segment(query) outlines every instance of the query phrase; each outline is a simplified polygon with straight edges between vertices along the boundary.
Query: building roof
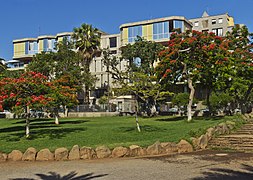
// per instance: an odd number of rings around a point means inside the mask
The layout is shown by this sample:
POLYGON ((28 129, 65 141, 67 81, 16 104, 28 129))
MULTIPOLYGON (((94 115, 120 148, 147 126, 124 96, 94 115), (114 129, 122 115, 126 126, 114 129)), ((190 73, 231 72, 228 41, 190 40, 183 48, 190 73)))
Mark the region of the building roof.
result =
POLYGON ((171 17, 166 17, 153 19, 141 21, 129 23, 122 24, 120 27, 120 29, 126 27, 134 26, 139 25, 151 24, 153 23, 166 21, 171 20, 182 20, 188 22, 190 24, 192 23, 185 18, 186 17, 180 16, 169 16, 171 17))

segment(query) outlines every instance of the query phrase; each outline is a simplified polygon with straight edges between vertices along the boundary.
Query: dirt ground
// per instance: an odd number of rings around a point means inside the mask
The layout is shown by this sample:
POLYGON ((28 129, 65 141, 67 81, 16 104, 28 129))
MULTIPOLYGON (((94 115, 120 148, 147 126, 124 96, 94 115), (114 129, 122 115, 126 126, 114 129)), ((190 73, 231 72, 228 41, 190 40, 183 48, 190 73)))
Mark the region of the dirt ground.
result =
POLYGON ((219 151, 201 151, 192 153, 182 154, 151 157, 132 158, 110 159, 69 161, 39 162, 6 162, 0 163, 0 180, 35 180, 88 180, 92 179, 111 180, 159 180, 204 180, 208 179, 213 180, 235 180, 239 179, 246 180, 253 180, 253 153, 217 152, 219 151))

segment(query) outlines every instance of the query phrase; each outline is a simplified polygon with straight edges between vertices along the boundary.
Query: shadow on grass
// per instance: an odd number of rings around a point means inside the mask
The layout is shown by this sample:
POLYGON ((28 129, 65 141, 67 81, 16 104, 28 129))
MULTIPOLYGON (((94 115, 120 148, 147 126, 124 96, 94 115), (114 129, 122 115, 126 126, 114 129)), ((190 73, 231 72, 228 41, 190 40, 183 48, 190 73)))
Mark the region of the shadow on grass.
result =
POLYGON ((243 165, 242 169, 243 171, 229 169, 221 168, 213 168, 208 172, 204 172, 203 175, 205 176, 201 177, 197 177, 192 179, 193 180, 229 180, 252 180, 253 178, 253 167, 248 165, 243 164, 242 167, 243 165))
MULTIPOLYGON (((167 122, 178 121, 182 121, 187 119, 187 117, 185 116, 174 116, 176 117, 171 117, 163 119, 156 119, 155 121, 167 122)), ((206 117, 200 116, 202 117, 193 117, 193 121, 196 120, 196 121, 200 120, 204 120, 213 121, 220 120, 224 118, 224 116, 214 116, 206 117)))
MULTIPOLYGON (((79 127, 81 126, 75 127, 70 126, 74 124, 79 124, 89 122, 85 120, 83 120, 71 121, 71 120, 60 122, 62 124, 58 125, 54 124, 54 122, 44 121, 44 122, 33 120, 30 124, 30 140, 39 138, 43 138, 47 137, 50 139, 59 139, 64 137, 70 133, 75 132, 81 131, 85 131, 88 129, 85 127, 79 127), (67 128, 66 124, 70 124, 67 128), (64 125, 66 126, 61 126, 64 125)), ((25 121, 21 121, 24 123, 22 127, 21 125, 10 127, 0 129, 0 134, 3 133, 8 133, 7 135, 2 138, 8 141, 12 142, 19 141, 25 136, 25 121)))
MULTIPOLYGON (((76 127, 72 128, 69 128, 53 127, 48 128, 44 127, 46 129, 41 129, 42 127, 41 127, 37 129, 31 128, 30 131, 30 136, 28 140, 31 140, 41 138, 46 138, 48 137, 50 139, 60 139, 67 136, 68 135, 73 132, 87 131, 86 130, 88 129, 83 127, 81 128, 76 127)), ((25 136, 25 132, 23 129, 23 131, 12 133, 8 134, 3 138, 7 141, 18 141, 25 136)))
MULTIPOLYGON (((89 173, 79 176, 76 175, 78 174, 74 171, 70 172, 69 174, 62 176, 60 174, 53 172, 49 172, 48 174, 50 175, 42 174, 36 174, 40 179, 41 180, 87 180, 103 177, 109 175, 107 174, 94 175, 94 173, 89 173)), ((22 178, 17 178, 13 179, 10 180, 34 180, 36 179, 22 178)))
MULTIPOLYGON (((167 131, 167 129, 165 128, 155 127, 157 126, 143 125, 145 126, 140 126, 142 132, 153 132, 160 131, 158 132, 167 131)), ((121 127, 117 128, 117 131, 124 132, 130 132, 137 131, 137 129, 138 128, 134 127, 130 126, 132 127, 121 127)))
MULTIPOLYGON (((33 124, 54 124, 54 119, 30 119, 30 123, 33 124)), ((62 120, 62 122, 60 118, 59 122, 60 120, 60 124, 81 124, 87 122, 89 122, 89 120, 62 120)), ((23 120, 20 120, 12 124, 25 124, 26 120, 25 119, 21 119, 23 120)))
POLYGON ((175 116, 173 117, 162 119, 155 119, 155 121, 163 121, 161 122, 165 121, 167 122, 174 121, 179 121, 184 120, 187 118, 183 116, 175 116))

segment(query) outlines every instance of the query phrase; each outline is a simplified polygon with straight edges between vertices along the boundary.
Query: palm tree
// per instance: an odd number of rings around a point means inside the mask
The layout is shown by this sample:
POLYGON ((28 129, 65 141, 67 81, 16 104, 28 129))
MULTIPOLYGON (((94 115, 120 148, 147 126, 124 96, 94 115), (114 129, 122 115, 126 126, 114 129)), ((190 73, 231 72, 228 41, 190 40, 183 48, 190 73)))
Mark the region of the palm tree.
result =
POLYGON ((75 47, 80 54, 82 58, 82 62, 81 63, 84 69, 84 73, 86 77, 87 81, 85 84, 85 103, 89 104, 89 91, 92 83, 90 81, 96 79, 92 77, 90 73, 90 65, 93 59, 100 51, 100 43, 101 33, 97 28, 93 28, 92 25, 86 24, 82 24, 81 27, 75 28, 74 28, 72 37, 73 37, 75 43, 75 47))
POLYGON ((0 73, 2 73, 5 69, 6 71, 6 67, 4 59, 0 58, 0 73))

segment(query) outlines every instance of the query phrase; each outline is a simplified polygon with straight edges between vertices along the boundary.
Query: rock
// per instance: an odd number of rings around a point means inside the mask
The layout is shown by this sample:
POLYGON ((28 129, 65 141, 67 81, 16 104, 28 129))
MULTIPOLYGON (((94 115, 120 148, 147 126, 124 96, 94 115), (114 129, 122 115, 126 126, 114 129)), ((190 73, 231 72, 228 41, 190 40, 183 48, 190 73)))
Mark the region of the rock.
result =
POLYGON ((43 149, 41 150, 37 153, 37 155, 36 160, 39 161, 50 161, 54 160, 54 154, 48 149, 43 149))
POLYGON ((78 145, 74 145, 71 150, 70 150, 68 159, 71 160, 76 160, 80 159, 80 149, 78 145))
POLYGON ((161 144, 158 140, 157 142, 150 146, 148 146, 147 150, 147 154, 150 155, 157 155, 162 153, 163 151, 161 144))
POLYGON ((129 156, 130 152, 128 148, 124 147, 117 147, 113 149, 112 153, 112 157, 116 157, 117 158, 122 157, 129 156))
POLYGON ((229 134, 229 128, 228 128, 226 123, 221 123, 217 126, 221 127, 221 133, 224 134, 229 134))
POLYGON ((130 156, 145 156, 147 153, 146 149, 144 148, 139 147, 141 146, 136 145, 132 145, 129 147, 130 151, 130 156))
POLYGON ((207 147, 208 143, 208 137, 206 133, 205 135, 201 135, 199 139, 198 138, 199 145, 198 145, 201 149, 205 149, 207 147))
POLYGON ((85 146, 81 148, 80 151, 80 158, 83 159, 92 159, 97 158, 96 155, 96 154, 95 150, 90 147, 85 147, 85 146))
POLYGON ((104 146, 100 146, 96 148, 97 159, 98 158, 107 158, 111 156, 111 151, 108 147, 104 146))
POLYGON ((161 146, 163 150, 163 153, 170 153, 177 152, 178 151, 176 143, 170 142, 164 142, 166 143, 161 143, 161 146))
POLYGON ((234 129, 236 125, 236 123, 232 121, 226 121, 227 126, 229 129, 230 130, 234 129))
POLYGON ((6 161, 7 159, 7 154, 3 153, 0 152, 0 162, 6 161))
POLYGON ((191 152, 193 151, 193 148, 191 144, 185 140, 181 140, 177 145, 178 149, 178 153, 191 152))
POLYGON ((196 150, 200 149, 199 144, 199 138, 191 137, 190 139, 195 150, 196 150))
POLYGON ((222 127, 218 126, 216 128, 215 126, 214 134, 219 135, 223 134, 223 132, 222 127))
POLYGON ((208 141, 211 140, 213 135, 214 135, 215 129, 211 127, 212 128, 208 128, 206 132, 207 138, 208 136, 208 141))
POLYGON ((13 150, 12 152, 8 154, 8 160, 14 161, 18 161, 22 160, 23 153, 21 151, 17 150, 13 150))
POLYGON ((35 161, 36 153, 37 155, 37 150, 35 148, 31 147, 27 149, 23 155, 22 160, 25 161, 35 161))
POLYGON ((59 148, 55 150, 55 160, 67 160, 68 158, 68 149, 67 149, 63 147, 61 148, 59 148))

